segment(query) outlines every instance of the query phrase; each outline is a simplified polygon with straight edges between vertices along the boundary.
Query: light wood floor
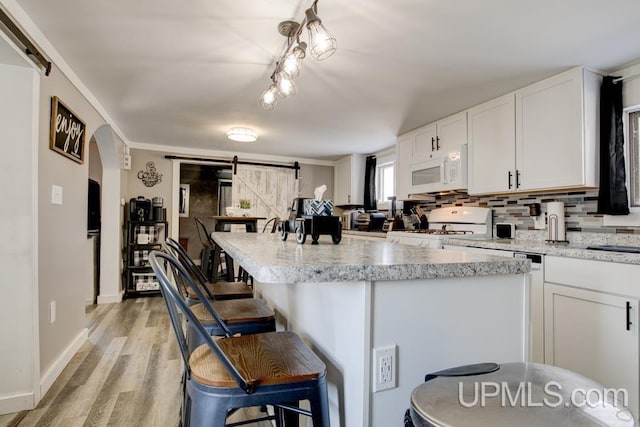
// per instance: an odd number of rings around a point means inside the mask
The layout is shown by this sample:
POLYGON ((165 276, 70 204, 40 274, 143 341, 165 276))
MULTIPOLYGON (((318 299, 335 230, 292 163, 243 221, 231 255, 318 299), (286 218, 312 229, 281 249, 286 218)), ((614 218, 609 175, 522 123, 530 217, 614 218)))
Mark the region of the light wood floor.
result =
MULTIPOLYGON (((89 339, 74 357, 41 401, 36 409, 15 414, 0 416, 0 426, 177 426, 179 421, 180 395, 180 378, 182 370, 182 361, 162 298, 155 297, 125 300, 121 303, 92 306, 88 308, 89 339)), ((234 421, 247 416, 253 412, 234 413, 234 421)), ((272 426, 269 422, 254 426, 272 426)))

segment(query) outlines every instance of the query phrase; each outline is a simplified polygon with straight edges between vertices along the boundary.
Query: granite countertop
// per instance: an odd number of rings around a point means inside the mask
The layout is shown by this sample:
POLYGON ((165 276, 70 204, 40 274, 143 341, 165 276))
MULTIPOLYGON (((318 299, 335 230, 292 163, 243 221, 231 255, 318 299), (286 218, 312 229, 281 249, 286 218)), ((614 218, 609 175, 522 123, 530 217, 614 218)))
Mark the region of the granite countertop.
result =
MULTIPOLYGON (((445 245, 474 247, 492 249, 527 252, 545 255, 552 255, 575 258, 611 262, 634 264, 640 265, 640 254, 585 249, 587 246, 598 244, 608 244, 613 242, 570 239, 571 244, 548 244, 543 241, 523 239, 473 239, 456 238, 445 241, 445 245)), ((636 242, 615 243, 630 246, 637 246, 636 242)))
POLYGON ((212 237, 236 262, 244 268, 258 281, 265 283, 287 283, 426 279, 486 275, 527 273, 530 269, 530 261, 526 260, 394 244, 381 239, 361 239, 344 236, 340 244, 334 245, 328 236, 320 236, 319 245, 311 245, 309 241, 300 246, 291 235, 288 241, 282 241, 278 234, 213 232, 212 237))

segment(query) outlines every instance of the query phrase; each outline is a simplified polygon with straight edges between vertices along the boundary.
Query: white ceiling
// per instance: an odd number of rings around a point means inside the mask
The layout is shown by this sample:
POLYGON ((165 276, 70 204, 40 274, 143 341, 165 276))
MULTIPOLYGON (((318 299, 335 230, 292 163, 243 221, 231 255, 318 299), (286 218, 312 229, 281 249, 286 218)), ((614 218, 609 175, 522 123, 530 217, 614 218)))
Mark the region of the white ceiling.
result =
POLYGON ((319 0, 318 13, 327 29, 337 38, 338 50, 333 57, 318 63, 309 55, 297 80, 298 95, 281 101, 273 111, 262 110, 257 97, 268 87, 275 59, 279 56, 286 39, 277 33, 278 22, 288 19, 300 20, 313 0, 54 0, 17 0, 132 142, 328 159, 350 153, 371 153, 392 145, 397 135, 579 64, 608 72, 640 60, 640 0, 438 0, 319 0), (256 143, 229 143, 224 131, 238 125, 253 127, 260 135, 256 143))

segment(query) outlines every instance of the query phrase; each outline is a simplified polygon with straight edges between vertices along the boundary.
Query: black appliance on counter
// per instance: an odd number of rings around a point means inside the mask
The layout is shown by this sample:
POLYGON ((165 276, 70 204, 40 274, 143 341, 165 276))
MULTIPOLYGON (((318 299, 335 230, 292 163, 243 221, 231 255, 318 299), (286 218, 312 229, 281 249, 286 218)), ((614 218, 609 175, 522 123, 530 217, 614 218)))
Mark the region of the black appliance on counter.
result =
POLYGON ((129 219, 133 221, 147 221, 151 220, 152 204, 151 200, 147 199, 142 196, 137 196, 139 197, 130 199, 129 206, 129 219))
POLYGON ((368 212, 366 213, 362 213, 358 215, 355 221, 356 226, 359 231, 382 231, 384 224, 386 220, 386 214, 379 212, 368 212))

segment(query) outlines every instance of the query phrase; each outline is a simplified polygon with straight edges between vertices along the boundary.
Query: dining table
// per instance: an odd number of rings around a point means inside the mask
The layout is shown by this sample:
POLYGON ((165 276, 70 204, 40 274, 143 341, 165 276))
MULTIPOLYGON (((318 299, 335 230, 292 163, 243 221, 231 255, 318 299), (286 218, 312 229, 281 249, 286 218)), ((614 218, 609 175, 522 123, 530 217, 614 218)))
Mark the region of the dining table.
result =
POLYGON ((214 231, 231 231, 229 230, 225 230, 225 225, 233 225, 244 224, 247 232, 257 232, 257 220, 266 220, 266 217, 250 216, 233 216, 217 215, 209 217, 214 220, 214 231))

